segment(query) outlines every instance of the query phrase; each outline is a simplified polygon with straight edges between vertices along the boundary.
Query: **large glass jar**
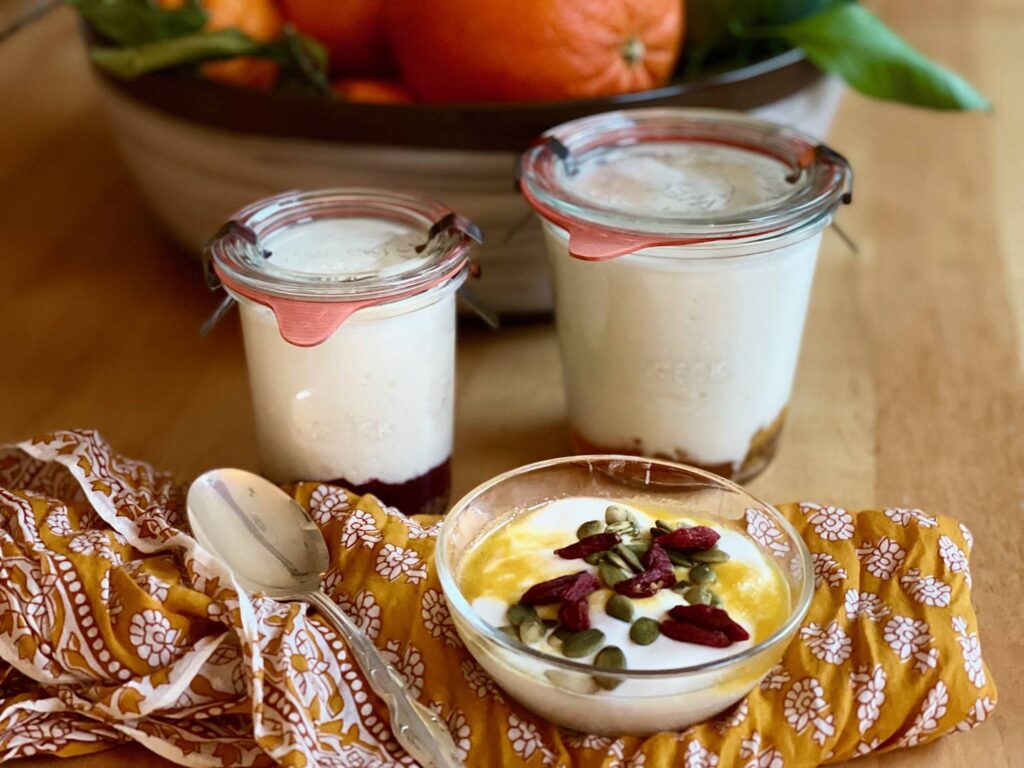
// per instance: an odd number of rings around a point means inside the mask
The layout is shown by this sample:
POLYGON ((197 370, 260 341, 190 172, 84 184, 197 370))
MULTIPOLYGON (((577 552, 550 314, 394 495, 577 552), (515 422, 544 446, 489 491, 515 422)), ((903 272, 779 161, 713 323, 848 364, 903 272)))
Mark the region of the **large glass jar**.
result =
POLYGON ((557 126, 522 156, 521 190, 542 218, 554 281, 556 314, 574 448, 583 453, 632 453, 694 464, 731 478, 746 479, 763 469, 774 455, 789 402, 821 234, 841 200, 848 197, 850 171, 845 159, 804 134, 734 113, 654 108, 597 115, 557 126))
POLYGON ((455 292, 467 276, 469 247, 475 228, 438 203, 404 194, 358 189, 289 193, 256 202, 236 214, 207 247, 212 269, 239 305, 263 472, 276 483, 303 480, 331 481, 360 493, 371 493, 409 514, 443 512, 449 497, 453 425, 455 334, 455 292))

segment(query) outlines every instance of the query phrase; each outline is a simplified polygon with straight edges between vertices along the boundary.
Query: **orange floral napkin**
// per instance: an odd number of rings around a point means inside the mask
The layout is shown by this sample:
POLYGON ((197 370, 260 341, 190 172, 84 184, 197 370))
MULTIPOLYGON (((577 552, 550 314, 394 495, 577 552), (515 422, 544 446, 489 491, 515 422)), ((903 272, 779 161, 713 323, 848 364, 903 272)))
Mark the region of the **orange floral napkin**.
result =
MULTIPOLYGON (((0 760, 43 754, 72 756, 134 740, 177 764, 194 766, 273 765, 363 768, 413 764, 390 735, 385 708, 371 694, 338 635, 303 608, 237 592, 228 573, 185 532, 182 488, 147 465, 120 457, 94 432, 61 432, 0 451, 0 760)), ((964 525, 910 508, 857 513, 811 503, 781 507, 808 542, 814 557, 817 586, 810 613, 782 661, 747 699, 715 720, 678 733, 614 739, 563 731, 511 702, 464 649, 456 634, 431 565, 437 519, 410 519, 368 497, 356 497, 336 487, 303 483, 294 492, 320 523, 331 547, 332 566, 324 586, 403 672, 410 692, 444 716, 468 766, 604 766, 794 768, 920 744, 982 723, 995 706, 996 690, 982 659, 970 590, 970 533, 964 525)), ((765 517, 749 519, 749 533, 770 545, 777 535, 765 517)))

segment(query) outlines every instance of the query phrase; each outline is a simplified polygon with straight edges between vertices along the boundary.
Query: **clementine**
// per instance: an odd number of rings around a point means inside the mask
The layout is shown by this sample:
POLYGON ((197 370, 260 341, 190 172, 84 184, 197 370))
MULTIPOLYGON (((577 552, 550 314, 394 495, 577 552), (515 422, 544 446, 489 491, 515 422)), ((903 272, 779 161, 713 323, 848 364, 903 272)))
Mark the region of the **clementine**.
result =
POLYGON ((414 101, 412 95, 406 87, 397 81, 374 79, 343 79, 334 82, 332 86, 335 92, 344 100, 352 102, 367 103, 389 104, 410 103, 414 101))
POLYGON ((388 36, 404 80, 420 99, 432 101, 511 101, 550 100, 608 95, 658 87, 666 82, 677 59, 683 32, 683 4, 676 0, 447 0, 404 0, 387 4, 388 36))
MULTIPOLYGON (((273 0, 202 0, 202 4, 208 15, 206 30, 236 28, 255 40, 263 42, 274 40, 281 34, 283 23, 281 16, 273 0)), ((273 61, 252 57, 238 57, 231 59, 205 63, 201 69, 204 75, 210 79, 227 84, 266 89, 274 86, 278 75, 278 65, 273 61)))
POLYGON ((381 75, 393 71, 394 66, 387 43, 384 12, 386 0, 280 0, 286 18, 300 31, 316 39, 328 48, 331 70, 337 74, 354 75, 381 75))

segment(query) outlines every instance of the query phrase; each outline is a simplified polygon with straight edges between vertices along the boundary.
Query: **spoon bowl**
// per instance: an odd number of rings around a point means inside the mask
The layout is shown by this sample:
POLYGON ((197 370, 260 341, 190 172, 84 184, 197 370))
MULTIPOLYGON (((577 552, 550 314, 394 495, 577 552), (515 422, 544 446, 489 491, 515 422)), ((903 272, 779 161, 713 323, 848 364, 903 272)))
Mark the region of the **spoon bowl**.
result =
POLYGON ((202 546, 227 565, 240 585, 249 592, 262 592, 271 597, 283 599, 320 588, 322 577, 329 564, 328 549, 321 533, 308 513, 287 494, 271 482, 257 475, 239 469, 218 469, 203 474, 191 484, 187 497, 188 516, 195 536, 202 546))

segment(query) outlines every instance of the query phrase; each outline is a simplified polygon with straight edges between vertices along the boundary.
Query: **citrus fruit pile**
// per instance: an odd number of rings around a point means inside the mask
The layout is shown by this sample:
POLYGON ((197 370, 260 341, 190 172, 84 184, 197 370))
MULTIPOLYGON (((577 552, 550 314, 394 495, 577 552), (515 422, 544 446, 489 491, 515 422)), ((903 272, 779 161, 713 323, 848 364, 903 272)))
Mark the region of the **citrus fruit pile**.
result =
MULTIPOLYGON (((537 101, 605 96, 664 86, 676 63, 683 36, 684 12, 682 0, 383 0, 201 0, 208 15, 207 29, 237 28, 256 40, 274 40, 288 23, 326 47, 330 75, 335 92, 345 100, 375 103, 537 101)), ((212 80, 253 87, 273 87, 276 63, 252 57, 205 63, 203 73, 212 80)), ((165 8, 184 0, 159 0, 165 8)))

